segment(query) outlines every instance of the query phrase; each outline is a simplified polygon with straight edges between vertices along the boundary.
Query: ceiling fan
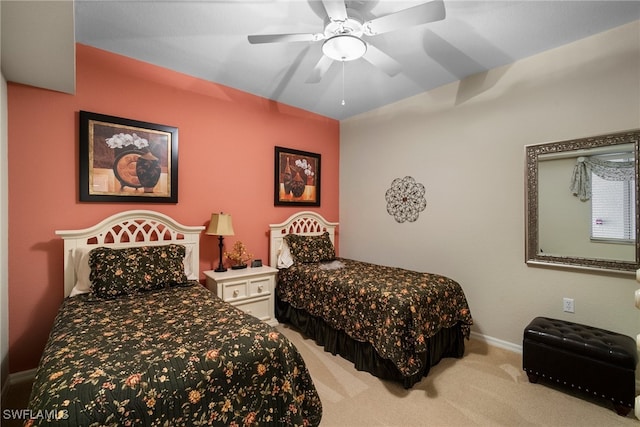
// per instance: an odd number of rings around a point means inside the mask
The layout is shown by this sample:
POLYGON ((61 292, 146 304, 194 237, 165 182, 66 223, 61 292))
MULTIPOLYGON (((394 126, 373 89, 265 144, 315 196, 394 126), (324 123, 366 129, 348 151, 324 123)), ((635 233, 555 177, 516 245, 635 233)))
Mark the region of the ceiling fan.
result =
POLYGON ((369 42, 363 40, 362 36, 373 36, 417 25, 438 21, 444 19, 446 15, 443 0, 435 0, 366 21, 364 21, 358 11, 348 7, 344 0, 321 0, 328 17, 322 33, 313 33, 249 35, 247 40, 252 44, 287 42, 312 42, 324 40, 322 50, 324 54, 317 63, 306 81, 310 83, 318 83, 334 61, 350 61, 362 58, 391 76, 396 75, 402 68, 397 61, 369 42))

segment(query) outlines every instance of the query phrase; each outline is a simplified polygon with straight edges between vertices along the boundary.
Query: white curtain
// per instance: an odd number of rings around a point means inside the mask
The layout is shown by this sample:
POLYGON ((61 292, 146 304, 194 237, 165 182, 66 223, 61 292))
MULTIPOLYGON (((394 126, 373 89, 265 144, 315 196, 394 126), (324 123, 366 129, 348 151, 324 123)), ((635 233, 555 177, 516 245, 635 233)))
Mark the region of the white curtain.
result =
POLYGON ((579 197, 581 201, 588 201, 591 197, 591 172, 604 179, 614 181, 630 181, 635 179, 635 161, 609 161, 594 157, 579 157, 573 171, 570 188, 573 195, 579 197))

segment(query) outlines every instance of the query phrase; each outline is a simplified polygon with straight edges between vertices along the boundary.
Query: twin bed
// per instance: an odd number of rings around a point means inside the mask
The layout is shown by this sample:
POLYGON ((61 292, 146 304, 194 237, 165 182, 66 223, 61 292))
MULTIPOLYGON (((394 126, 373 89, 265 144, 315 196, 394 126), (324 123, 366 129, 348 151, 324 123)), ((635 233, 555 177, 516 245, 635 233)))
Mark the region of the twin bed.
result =
POLYGON ((199 267, 199 241, 203 227, 186 227, 161 214, 150 211, 129 211, 111 217, 89 229, 57 232, 64 240, 65 295, 75 295, 64 300, 56 318, 35 377, 29 407, 34 416, 26 425, 107 426, 137 425, 152 426, 213 425, 319 425, 322 412, 321 402, 302 358, 295 347, 274 328, 224 302, 197 282, 199 267))
POLYGON ((430 367, 436 364, 444 357, 463 357, 464 342, 469 336, 472 319, 464 292, 458 283, 444 276, 378 265, 336 257, 334 246, 337 223, 329 222, 315 212, 304 211, 293 215, 282 223, 270 225, 270 263, 279 268, 276 296, 276 317, 280 322, 291 324, 334 355, 338 354, 354 363, 356 368, 382 378, 401 382, 408 389, 428 374, 430 367))
MULTIPOLYGON (((275 329, 223 301, 199 284, 199 242, 204 226, 183 226, 167 216, 153 211, 137 210, 116 214, 88 229, 57 231, 64 241, 65 298, 57 315, 34 380, 29 407, 33 414, 45 414, 28 421, 26 425, 147 425, 268 425, 311 426, 320 424, 323 406, 302 357, 291 343, 275 329)), ((331 352, 353 361, 356 368, 412 387, 443 357, 462 357, 472 321, 466 298, 459 284, 447 277, 375 265, 336 257, 334 246, 336 225, 313 212, 303 211, 278 224, 270 225, 270 265, 279 267, 276 291, 276 318, 292 325, 331 352)))

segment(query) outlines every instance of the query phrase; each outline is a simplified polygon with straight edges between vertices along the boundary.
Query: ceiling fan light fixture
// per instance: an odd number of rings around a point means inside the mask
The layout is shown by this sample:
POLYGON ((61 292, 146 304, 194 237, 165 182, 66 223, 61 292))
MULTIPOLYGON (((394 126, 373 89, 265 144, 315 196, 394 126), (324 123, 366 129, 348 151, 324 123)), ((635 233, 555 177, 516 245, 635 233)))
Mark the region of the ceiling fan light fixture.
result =
POLYGON ((329 38, 324 43, 322 47, 323 53, 330 58, 337 61, 351 61, 361 58, 366 53, 367 45, 363 40, 355 36, 347 34, 340 34, 329 38))

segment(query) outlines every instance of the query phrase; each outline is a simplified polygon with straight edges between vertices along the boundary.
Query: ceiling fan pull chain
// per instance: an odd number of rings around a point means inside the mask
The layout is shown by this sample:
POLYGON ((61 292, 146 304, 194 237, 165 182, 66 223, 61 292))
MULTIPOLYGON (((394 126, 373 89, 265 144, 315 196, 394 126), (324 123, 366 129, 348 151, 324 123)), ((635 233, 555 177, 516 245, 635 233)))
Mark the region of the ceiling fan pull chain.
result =
POLYGON ((345 89, 345 61, 342 61, 342 100, 341 105, 345 106, 345 95, 344 97, 345 89))

